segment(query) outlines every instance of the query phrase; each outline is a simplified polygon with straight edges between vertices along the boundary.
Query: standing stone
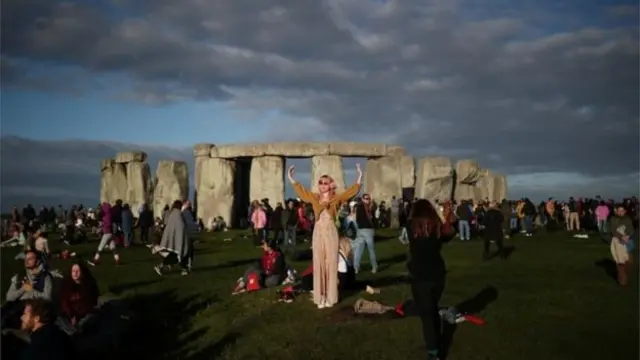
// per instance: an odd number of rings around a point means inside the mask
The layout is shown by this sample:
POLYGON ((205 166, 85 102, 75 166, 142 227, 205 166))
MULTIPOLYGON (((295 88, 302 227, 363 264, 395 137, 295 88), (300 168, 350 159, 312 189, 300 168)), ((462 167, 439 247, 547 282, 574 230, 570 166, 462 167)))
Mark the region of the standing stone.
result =
POLYGON ((403 189, 408 188, 414 188, 416 185, 416 179, 415 162, 413 156, 402 155, 404 156, 399 156, 401 177, 401 185, 403 189))
POLYGON ((188 199, 189 191, 189 184, 188 167, 186 162, 178 161, 160 160, 156 170, 156 176, 155 187, 153 195, 153 206, 154 216, 159 217, 162 215, 162 211, 165 205, 170 205, 176 200, 183 200, 188 199))
POLYGON ((153 184, 149 164, 145 162, 134 161, 126 164, 127 184, 127 194, 123 201, 129 204, 134 215, 137 217, 142 204, 147 204, 148 206, 152 206, 153 198, 153 184))
POLYGON ((250 200, 260 200, 265 198, 269 199, 269 202, 274 208, 277 203, 284 203, 284 178, 285 174, 284 165, 284 158, 276 156, 262 156, 252 158, 250 173, 250 200))
POLYGON ((105 159, 101 161, 101 180, 100 199, 101 203, 106 202, 113 204, 119 199, 124 200, 127 195, 127 191, 128 187, 126 170, 124 164, 116 163, 114 159, 105 159))
POLYGON ((126 152, 120 152, 116 154, 115 161, 117 163, 121 163, 125 164, 131 162, 142 162, 146 161, 147 157, 147 153, 140 151, 128 151, 126 152))
POLYGON ((395 156, 390 156, 373 159, 368 159, 366 163, 366 169, 365 186, 366 192, 370 194, 375 202, 379 204, 384 200, 389 206, 392 197, 401 198, 402 194, 401 165, 399 157, 395 156))
POLYGON ((481 194, 477 190, 476 186, 460 183, 455 184, 454 197, 457 202, 464 200, 468 200, 472 201, 476 204, 481 198, 481 194))
POLYGON ((442 201, 451 200, 453 195, 454 181, 454 171, 451 160, 445 157, 427 157, 419 160, 418 165, 416 189, 416 196, 419 198, 442 201))
POLYGON ((456 164, 456 180, 458 184, 466 184, 473 185, 479 181, 484 175, 484 173, 476 161, 467 159, 459 160, 456 164))
POLYGON ((199 184, 197 185, 198 191, 197 207, 198 209, 198 218, 202 220, 205 226, 209 227, 215 217, 220 216, 225 220, 227 224, 231 224, 233 207, 235 198, 234 191, 235 165, 235 161, 218 158, 206 158, 201 163, 199 184))
POLYGON ((487 171, 485 176, 478 182, 478 187, 480 190, 480 197, 483 199, 487 199, 490 201, 501 201, 506 198, 506 179, 503 175, 496 174, 490 171, 487 171))
POLYGON ((311 188, 313 192, 318 192, 318 182, 321 176, 326 175, 331 176, 336 184, 336 192, 340 193, 345 190, 345 185, 343 165, 342 156, 328 155, 326 156, 316 156, 312 157, 311 172, 311 188))
POLYGON ((198 196, 198 186, 200 182, 201 172, 201 166, 202 162, 209 158, 212 150, 216 146, 208 143, 201 143, 195 145, 193 149, 194 161, 194 180, 193 184, 194 190, 194 214, 197 218, 198 216, 197 200, 198 196))

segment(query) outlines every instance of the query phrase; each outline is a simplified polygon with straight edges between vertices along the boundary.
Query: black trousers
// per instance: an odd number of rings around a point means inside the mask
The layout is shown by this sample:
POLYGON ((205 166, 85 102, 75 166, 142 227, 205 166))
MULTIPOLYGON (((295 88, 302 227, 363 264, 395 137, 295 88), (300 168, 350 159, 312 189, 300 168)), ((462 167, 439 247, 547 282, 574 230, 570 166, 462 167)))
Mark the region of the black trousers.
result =
POLYGON ((140 227, 140 239, 141 243, 145 244, 149 242, 149 238, 150 228, 148 227, 140 227))
POLYGON ((499 254, 503 254, 504 249, 503 242, 504 234, 497 232, 485 232, 484 237, 484 250, 483 255, 485 258, 489 256, 490 247, 491 245, 491 241, 494 241, 498 249, 499 254))
POLYGON ((439 313, 439 301, 443 293, 445 284, 444 281, 440 282, 430 282, 414 280, 411 283, 411 290, 414 302, 421 320, 423 337, 429 351, 441 351, 441 344, 442 330, 441 319, 439 313))

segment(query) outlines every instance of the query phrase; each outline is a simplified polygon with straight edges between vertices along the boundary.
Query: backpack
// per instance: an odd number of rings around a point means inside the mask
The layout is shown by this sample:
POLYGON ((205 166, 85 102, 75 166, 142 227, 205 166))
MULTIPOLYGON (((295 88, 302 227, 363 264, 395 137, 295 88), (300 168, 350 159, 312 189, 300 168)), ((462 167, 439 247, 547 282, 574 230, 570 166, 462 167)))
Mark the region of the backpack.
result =
POLYGON ((261 289, 260 280, 259 274, 256 272, 251 272, 247 277, 246 291, 249 292, 253 291, 257 291, 261 289))
POLYGON ((354 240, 357 236, 357 230, 356 226, 353 221, 348 221, 347 225, 344 231, 344 236, 351 240, 354 240))

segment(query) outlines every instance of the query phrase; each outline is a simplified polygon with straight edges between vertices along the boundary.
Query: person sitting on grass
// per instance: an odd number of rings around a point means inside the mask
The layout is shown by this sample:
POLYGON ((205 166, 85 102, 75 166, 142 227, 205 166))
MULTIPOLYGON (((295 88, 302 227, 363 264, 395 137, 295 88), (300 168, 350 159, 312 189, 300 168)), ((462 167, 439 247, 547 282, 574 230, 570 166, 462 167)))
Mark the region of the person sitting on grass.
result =
POLYGON ((2 306, 2 328, 15 328, 17 325, 17 317, 23 310, 25 300, 34 299, 42 299, 51 300, 52 296, 53 282, 52 276, 44 267, 36 251, 32 250, 28 250, 25 254, 24 265, 25 263, 25 270, 23 274, 17 274, 12 277, 10 285, 6 295, 7 303, 2 306))
POLYGON ((61 300, 61 305, 62 313, 57 322, 61 329, 70 335, 83 330, 88 321, 94 318, 99 296, 99 290, 95 279, 83 262, 75 262, 71 266, 62 283, 61 300))
POLYGON ((287 270, 284 256, 277 246, 275 239, 268 242, 263 242, 263 254, 260 262, 249 267, 245 272, 242 278, 238 279, 236 286, 233 290, 233 294, 249 291, 257 290, 264 287, 274 287, 279 285, 284 281, 287 276, 287 270))
POLYGON ((21 359, 30 360, 42 360, 46 359, 57 360, 73 360, 77 359, 77 353, 74 345, 69 336, 64 333, 59 327, 54 324, 56 318, 55 307, 50 301, 42 299, 31 299, 26 302, 21 318, 21 329, 30 334, 30 342, 21 359))
POLYGON ((26 241, 26 237, 24 233, 20 228, 18 225, 13 225, 11 228, 11 233, 12 237, 1 244, 2 247, 8 247, 25 246, 26 241))

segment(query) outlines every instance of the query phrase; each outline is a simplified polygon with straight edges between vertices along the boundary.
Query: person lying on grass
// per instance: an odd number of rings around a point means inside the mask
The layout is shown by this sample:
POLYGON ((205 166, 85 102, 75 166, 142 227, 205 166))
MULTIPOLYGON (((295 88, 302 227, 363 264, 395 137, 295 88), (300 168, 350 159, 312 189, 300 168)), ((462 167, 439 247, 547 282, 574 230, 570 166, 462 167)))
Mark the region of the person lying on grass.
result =
POLYGON ((57 322, 61 329, 70 335, 83 330, 88 321, 94 318, 99 296, 99 290, 95 279, 83 262, 78 261, 72 264, 63 281, 61 296, 61 315, 57 322))
POLYGON ((274 287, 279 285, 284 281, 287 276, 287 272, 285 258, 273 239, 268 242, 263 242, 263 254, 260 262, 250 266, 245 272, 242 278, 239 278, 235 287, 232 294, 237 294, 242 292, 259 290, 264 287, 274 287))

